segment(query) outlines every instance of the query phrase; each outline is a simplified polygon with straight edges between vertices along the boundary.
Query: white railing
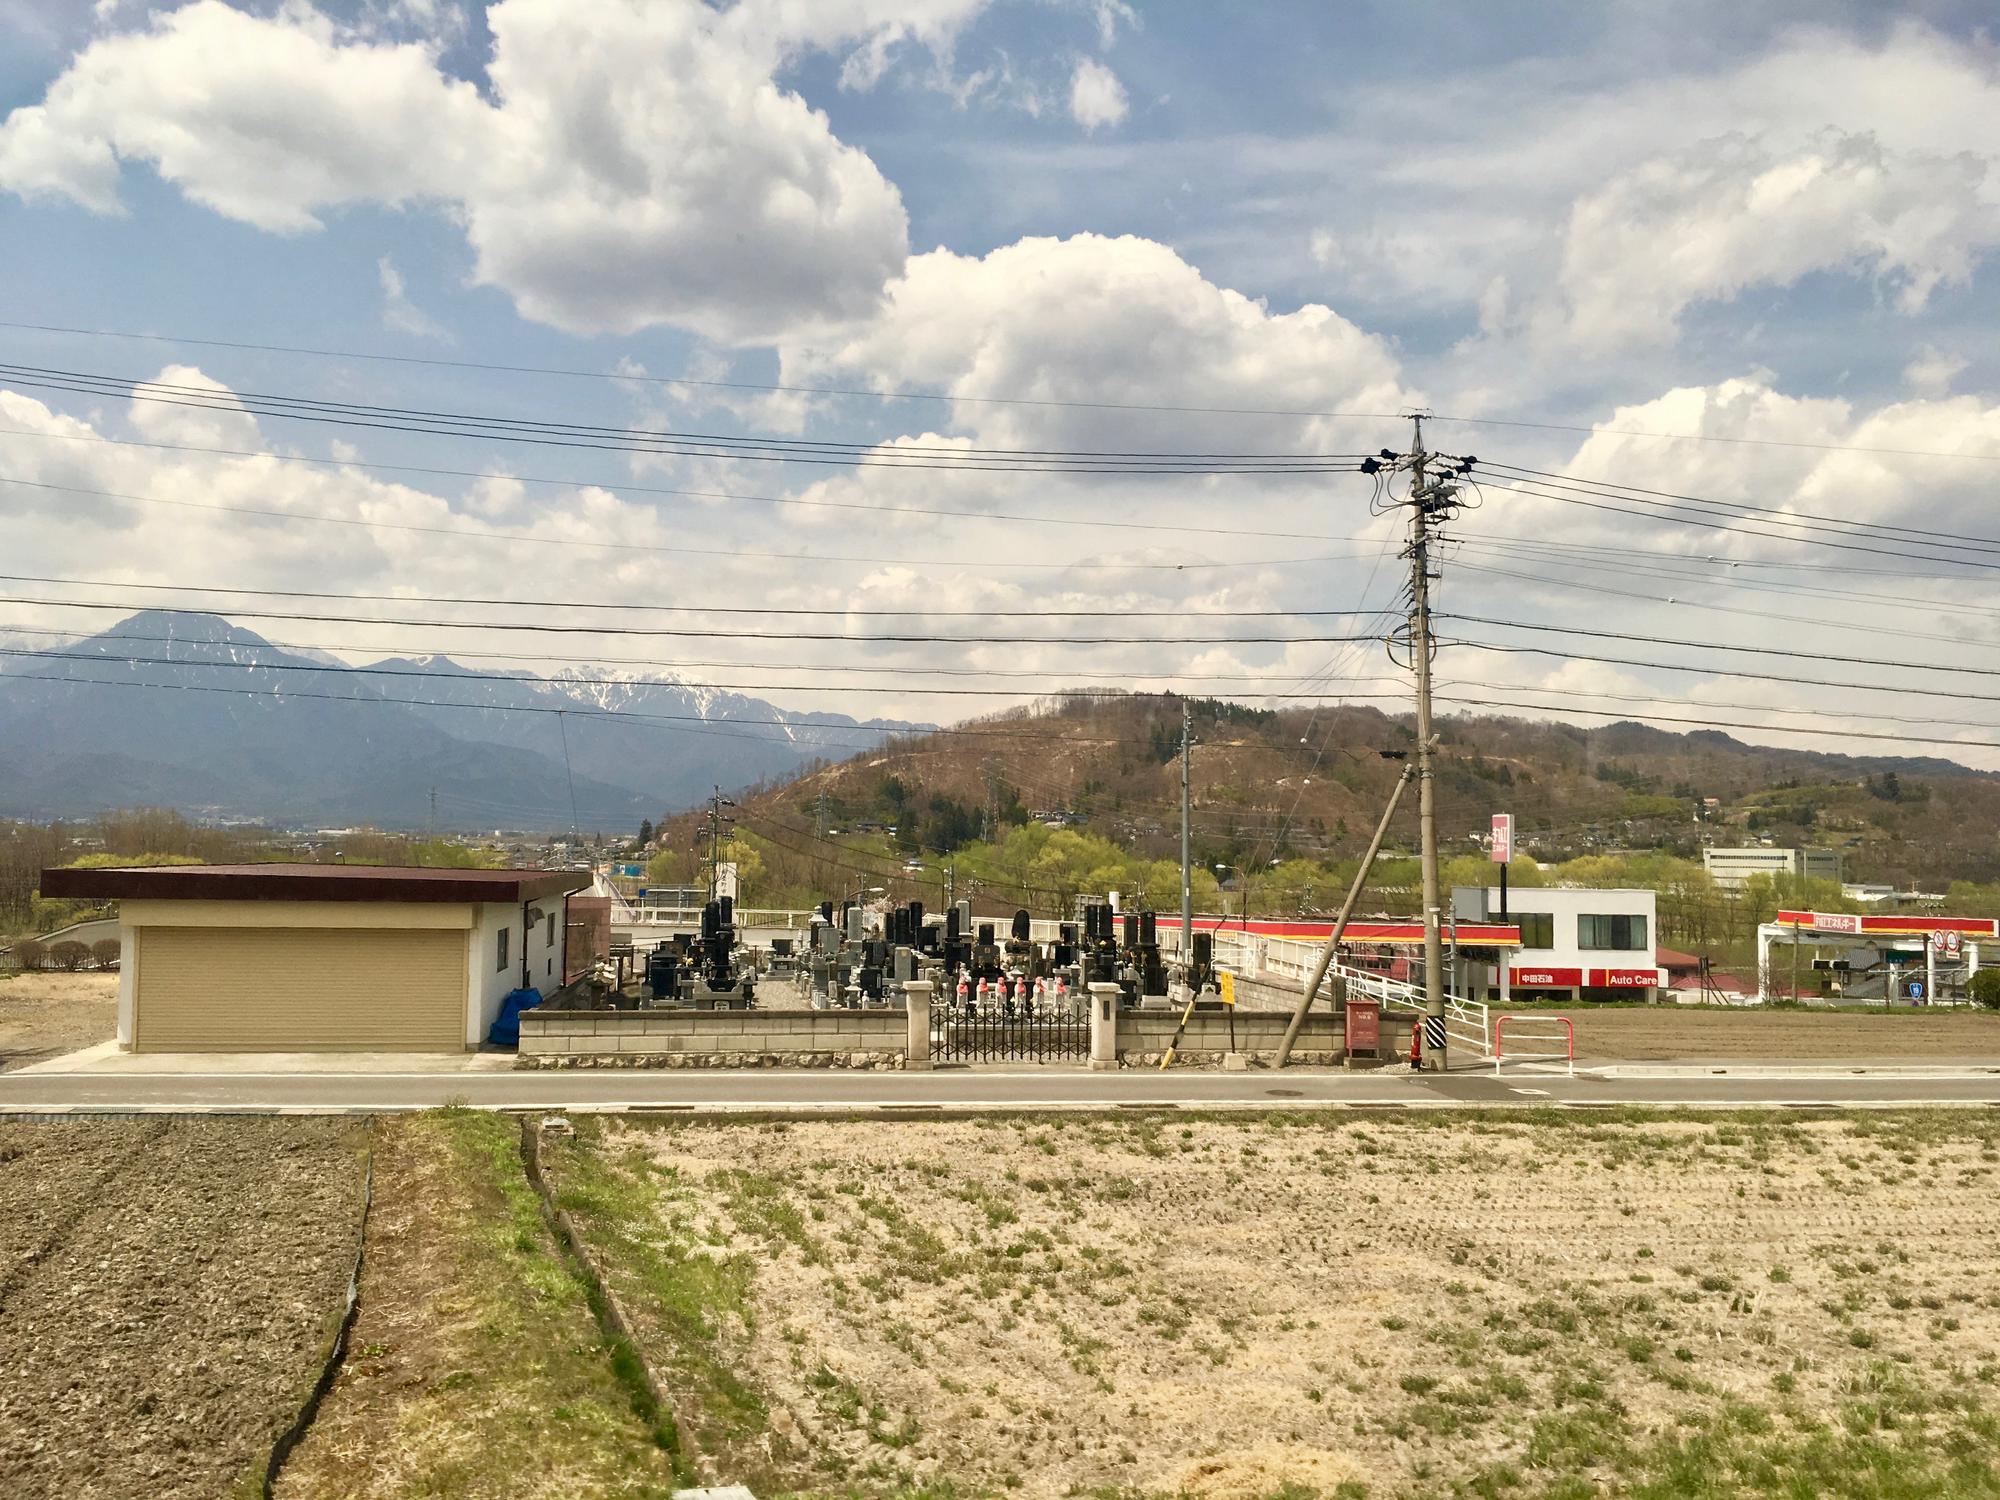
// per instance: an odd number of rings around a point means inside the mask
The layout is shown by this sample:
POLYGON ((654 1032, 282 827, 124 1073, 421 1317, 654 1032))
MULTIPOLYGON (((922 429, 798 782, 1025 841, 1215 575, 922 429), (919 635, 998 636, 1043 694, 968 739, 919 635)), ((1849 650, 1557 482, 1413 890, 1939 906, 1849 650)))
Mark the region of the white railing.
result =
POLYGON ((1495 1020, 1493 1055, 1496 1074, 1500 1073, 1503 1062, 1546 1067, 1560 1064, 1570 1076, 1574 1076, 1574 1024, 1569 1018, 1560 1016, 1503 1014, 1495 1020))
MULTIPOLYGON (((1253 934, 1218 932, 1215 937, 1215 961, 1219 966, 1249 977, 1274 977, 1302 987, 1317 966, 1322 947, 1320 943, 1253 934)), ((1429 1007, 1424 989, 1376 971, 1335 962, 1327 968, 1326 985, 1338 980, 1352 993, 1377 1000, 1385 1007, 1422 1016, 1429 1007)), ((1448 1045, 1468 1051, 1483 1060, 1494 1054, 1489 1005, 1484 1002, 1447 995, 1445 999, 1448 1045)))
MULTIPOLYGON (((688 930, 699 929, 702 918, 702 907, 662 906, 639 904, 618 915, 617 925, 656 925, 688 930)), ((738 928, 782 928, 786 930, 808 929, 815 912, 778 909, 756 909, 737 907, 734 912, 734 921, 738 928)))

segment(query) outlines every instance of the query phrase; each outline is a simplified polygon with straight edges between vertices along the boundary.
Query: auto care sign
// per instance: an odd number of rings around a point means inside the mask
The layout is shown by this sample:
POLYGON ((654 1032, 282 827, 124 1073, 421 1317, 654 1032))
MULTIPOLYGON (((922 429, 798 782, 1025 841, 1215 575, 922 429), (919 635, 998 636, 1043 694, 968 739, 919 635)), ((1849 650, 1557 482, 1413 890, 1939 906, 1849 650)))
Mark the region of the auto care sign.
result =
POLYGON ((1497 813, 1492 815, 1490 847, 1492 861, 1501 864, 1511 863, 1513 829, 1513 819, 1511 814, 1497 813))

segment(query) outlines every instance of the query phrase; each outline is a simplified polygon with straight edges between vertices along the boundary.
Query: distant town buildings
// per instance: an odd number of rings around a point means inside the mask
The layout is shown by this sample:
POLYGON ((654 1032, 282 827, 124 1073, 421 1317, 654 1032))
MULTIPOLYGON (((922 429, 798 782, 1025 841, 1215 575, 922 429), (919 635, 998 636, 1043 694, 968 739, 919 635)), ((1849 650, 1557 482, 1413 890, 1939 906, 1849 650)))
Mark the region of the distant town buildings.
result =
POLYGON ((1838 883, 1842 882, 1842 857, 1839 851, 1819 848, 1748 847, 1704 848, 1703 867, 1718 887, 1726 891, 1738 890, 1755 875, 1804 877, 1838 883))

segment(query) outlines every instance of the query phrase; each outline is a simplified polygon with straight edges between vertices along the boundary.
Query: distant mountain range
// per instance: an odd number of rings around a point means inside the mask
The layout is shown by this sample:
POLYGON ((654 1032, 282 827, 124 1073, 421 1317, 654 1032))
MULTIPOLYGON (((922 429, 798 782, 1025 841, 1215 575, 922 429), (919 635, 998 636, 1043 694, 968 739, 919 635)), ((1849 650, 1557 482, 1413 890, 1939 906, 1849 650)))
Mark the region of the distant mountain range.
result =
POLYGON ((558 829, 575 820, 585 829, 620 829, 695 801, 717 783, 727 789, 794 774, 815 758, 843 758, 890 734, 929 726, 789 712, 762 700, 653 673, 610 684, 570 668, 551 676, 465 665, 447 657, 393 658, 355 669, 321 653, 280 648, 218 616, 144 611, 88 639, 48 648, 64 657, 12 657, 0 664, 0 816, 78 817, 117 806, 158 805, 194 813, 300 823, 356 823, 415 828, 429 823, 433 790, 440 827, 558 829))

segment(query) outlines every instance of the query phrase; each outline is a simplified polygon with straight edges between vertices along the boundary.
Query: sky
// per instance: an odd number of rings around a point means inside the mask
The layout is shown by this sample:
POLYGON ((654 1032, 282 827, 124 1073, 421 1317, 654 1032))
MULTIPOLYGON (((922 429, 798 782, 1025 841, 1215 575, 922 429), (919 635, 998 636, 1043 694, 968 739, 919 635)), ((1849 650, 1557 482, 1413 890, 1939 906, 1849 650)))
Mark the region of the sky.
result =
MULTIPOLYGON (((1320 3, 1219 7, 1096 0, 376 0, 0 1, 0 508, 9 541, 0 634, 30 650, 120 617, 30 600, 231 605, 245 598, 140 587, 331 592, 354 614, 422 624, 244 620, 270 638, 360 661, 392 651, 550 668, 548 640, 449 623, 552 617, 471 599, 841 611, 818 631, 964 635, 980 620, 1033 643, 564 636, 564 660, 591 672, 658 671, 760 691, 790 707, 947 722, 1056 686, 1180 687, 1264 703, 1407 702, 1407 679, 1378 640, 1407 580, 1399 516, 1360 474, 1085 475, 977 465, 973 450, 1310 456, 1408 450, 1416 410, 1433 449, 1477 459, 1437 561, 1442 706, 1606 722, 1613 715, 1815 748, 1951 756, 2000 770, 1992 502, 2000 461, 2000 54, 1983 4, 1320 3), (591 426, 844 443, 884 463, 810 463, 498 441, 491 426, 423 434, 246 411, 249 394, 591 426), (132 400, 135 379, 208 393, 132 400)), ((674 618, 574 609, 570 624, 674 618)))

